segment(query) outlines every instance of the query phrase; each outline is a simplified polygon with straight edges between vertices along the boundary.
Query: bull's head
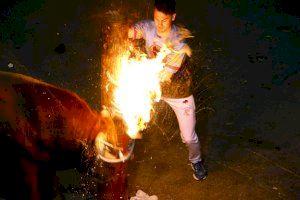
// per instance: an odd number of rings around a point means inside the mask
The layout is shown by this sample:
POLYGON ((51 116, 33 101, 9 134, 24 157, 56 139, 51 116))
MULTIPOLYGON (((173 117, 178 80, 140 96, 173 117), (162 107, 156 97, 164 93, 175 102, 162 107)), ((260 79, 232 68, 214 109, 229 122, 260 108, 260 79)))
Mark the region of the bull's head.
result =
POLYGON ((101 120, 102 124, 105 128, 100 131, 96 137, 95 141, 96 149, 98 157, 104 161, 111 163, 125 162, 131 155, 133 151, 134 145, 134 140, 132 139, 126 134, 124 122, 121 118, 116 116, 112 116, 110 112, 106 109, 101 111, 101 120))

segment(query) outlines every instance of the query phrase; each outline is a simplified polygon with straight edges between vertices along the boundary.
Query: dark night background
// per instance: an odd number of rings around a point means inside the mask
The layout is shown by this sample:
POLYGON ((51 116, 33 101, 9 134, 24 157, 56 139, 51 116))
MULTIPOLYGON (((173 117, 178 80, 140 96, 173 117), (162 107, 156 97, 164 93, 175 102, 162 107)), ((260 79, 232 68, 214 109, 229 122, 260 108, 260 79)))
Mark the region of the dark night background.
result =
MULTIPOLYGON (((142 140, 136 141, 134 157, 128 163, 128 189, 132 197, 138 189, 164 200, 201 199, 300 199, 300 193, 300 136, 299 120, 300 116, 300 18, 295 1, 273 0, 249 0, 231 1, 211 0, 205 1, 177 0, 177 23, 185 25, 195 37, 188 42, 193 50, 191 64, 194 75, 194 93, 197 109, 197 125, 196 129, 202 144, 202 149, 209 173, 208 179, 200 183, 193 180, 192 171, 188 165, 187 152, 180 139, 179 132, 174 114, 165 104, 161 103, 156 106, 159 111, 149 125, 142 140)), ((101 58, 105 35, 109 26, 104 21, 108 13, 118 12, 129 23, 146 18, 152 18, 152 2, 137 0, 75 0, 71 1, 61 0, 29 0, 5 1, 1 2, 0 25, 0 70, 23 73, 75 92, 87 101, 92 108, 100 110, 101 92, 101 58)), ((84 188, 94 186, 88 182, 94 179, 84 176, 86 185, 81 184, 81 174, 73 169, 57 172, 66 199, 83 199, 82 194, 92 191, 84 188)))

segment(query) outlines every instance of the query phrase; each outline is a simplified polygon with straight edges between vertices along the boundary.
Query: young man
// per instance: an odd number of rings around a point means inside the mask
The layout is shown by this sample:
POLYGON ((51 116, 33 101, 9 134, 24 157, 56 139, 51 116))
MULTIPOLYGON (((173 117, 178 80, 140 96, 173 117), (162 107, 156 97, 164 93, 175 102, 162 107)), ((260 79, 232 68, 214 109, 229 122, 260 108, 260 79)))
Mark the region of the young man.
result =
POLYGON ((182 29, 172 24, 176 17, 175 8, 176 4, 175 0, 155 0, 154 11, 154 20, 145 20, 137 23, 128 30, 128 39, 145 39, 146 50, 149 57, 155 57, 157 53, 163 45, 166 45, 173 51, 166 56, 163 76, 166 81, 162 83, 162 90, 163 100, 170 105, 176 114, 179 125, 182 140, 187 146, 189 153, 189 159, 192 165, 194 172, 193 176, 197 180, 202 180, 206 178, 207 173, 203 165, 203 161, 201 160, 200 145, 195 129, 196 120, 195 115, 195 107, 194 98, 190 91, 190 84, 191 76, 185 65, 185 60, 187 56, 191 56, 191 51, 187 44, 184 43, 183 39, 185 38, 184 34, 187 33, 186 29, 182 29))

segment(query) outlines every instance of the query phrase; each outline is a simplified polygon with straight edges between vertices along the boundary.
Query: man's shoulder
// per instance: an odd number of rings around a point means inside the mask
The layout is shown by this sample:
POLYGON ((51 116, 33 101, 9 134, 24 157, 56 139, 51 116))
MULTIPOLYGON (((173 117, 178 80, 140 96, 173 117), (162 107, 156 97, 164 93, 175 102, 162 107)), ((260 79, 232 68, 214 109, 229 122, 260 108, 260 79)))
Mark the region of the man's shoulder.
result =
POLYGON ((136 23, 135 26, 142 27, 145 29, 146 29, 150 30, 155 28, 155 25, 153 20, 147 19, 146 20, 142 20, 136 23))
POLYGON ((188 29, 187 29, 180 25, 177 25, 173 24, 172 27, 172 33, 171 40, 175 46, 176 49, 178 50, 182 48, 187 45, 186 40, 188 38, 189 38, 193 37, 188 29))

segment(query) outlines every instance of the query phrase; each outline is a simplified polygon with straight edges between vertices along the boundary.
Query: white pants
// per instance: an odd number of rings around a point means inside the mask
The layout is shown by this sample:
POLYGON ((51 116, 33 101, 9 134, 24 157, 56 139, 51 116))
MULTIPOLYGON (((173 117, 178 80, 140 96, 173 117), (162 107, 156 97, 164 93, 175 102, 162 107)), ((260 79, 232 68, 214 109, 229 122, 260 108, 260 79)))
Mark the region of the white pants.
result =
POLYGON ((195 109, 195 104, 193 95, 190 96, 185 98, 175 98, 177 99, 171 98, 167 98, 163 97, 162 100, 164 100, 167 104, 171 106, 176 115, 178 122, 182 141, 185 143, 188 149, 189 153, 189 160, 193 163, 197 163, 195 162, 201 161, 200 144, 198 137, 195 131, 196 120, 195 109))

